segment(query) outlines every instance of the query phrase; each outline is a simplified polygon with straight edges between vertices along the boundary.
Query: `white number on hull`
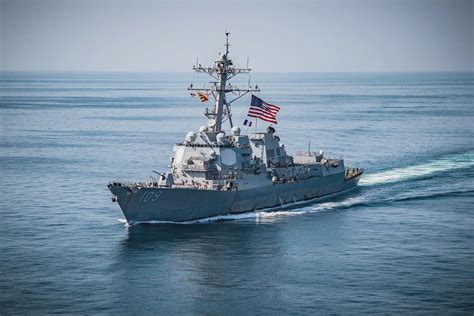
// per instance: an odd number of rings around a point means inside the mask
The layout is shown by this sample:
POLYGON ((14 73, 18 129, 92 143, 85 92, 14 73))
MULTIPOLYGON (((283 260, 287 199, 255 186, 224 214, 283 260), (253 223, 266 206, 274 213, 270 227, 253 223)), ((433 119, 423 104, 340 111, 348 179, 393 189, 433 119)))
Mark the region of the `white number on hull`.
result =
POLYGON ((163 192, 159 191, 157 192, 148 192, 144 193, 140 199, 139 198, 139 203, 143 203, 154 202, 158 200, 162 193, 163 192))

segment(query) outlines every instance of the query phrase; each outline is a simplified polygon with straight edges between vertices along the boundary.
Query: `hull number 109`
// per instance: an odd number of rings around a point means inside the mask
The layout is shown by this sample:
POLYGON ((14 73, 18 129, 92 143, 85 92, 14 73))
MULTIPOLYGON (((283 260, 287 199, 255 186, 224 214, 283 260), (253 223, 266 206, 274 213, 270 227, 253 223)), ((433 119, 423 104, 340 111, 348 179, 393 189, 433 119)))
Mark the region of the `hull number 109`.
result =
POLYGON ((158 192, 146 192, 143 194, 139 200, 139 203, 143 203, 154 202, 158 200, 162 193, 161 191, 156 191, 158 192))

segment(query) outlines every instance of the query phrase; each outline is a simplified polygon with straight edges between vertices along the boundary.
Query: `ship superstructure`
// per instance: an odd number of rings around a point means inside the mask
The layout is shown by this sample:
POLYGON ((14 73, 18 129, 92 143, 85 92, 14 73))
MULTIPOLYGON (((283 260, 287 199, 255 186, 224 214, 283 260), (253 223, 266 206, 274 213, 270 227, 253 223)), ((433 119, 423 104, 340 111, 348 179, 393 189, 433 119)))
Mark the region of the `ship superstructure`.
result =
POLYGON ((247 94, 259 92, 258 86, 242 88, 230 84, 229 80, 239 74, 247 74, 252 70, 248 68, 236 68, 229 56, 229 33, 226 33, 225 53, 221 53, 212 66, 204 67, 198 63, 193 66, 194 71, 210 75, 213 79, 209 86, 204 88, 196 88, 191 84, 187 89, 193 93, 212 98, 214 102, 213 108, 205 110, 204 114, 209 121, 194 132, 188 132, 184 139, 175 145, 169 171, 159 174, 158 178, 146 182, 130 183, 119 181, 110 182, 108 186, 113 195, 113 200, 117 201, 129 223, 156 221, 187 221, 221 215, 248 212, 268 208, 280 207, 301 201, 308 201, 319 197, 344 191, 355 187, 364 170, 356 168, 345 168, 343 159, 327 159, 322 152, 317 153, 309 151, 292 156, 288 155, 273 127, 269 126, 265 132, 259 132, 243 135, 240 128, 232 123, 231 104, 247 94), (228 122, 230 130, 227 134, 223 127, 224 122, 228 122), (227 100, 227 94, 231 94, 233 99, 227 100))

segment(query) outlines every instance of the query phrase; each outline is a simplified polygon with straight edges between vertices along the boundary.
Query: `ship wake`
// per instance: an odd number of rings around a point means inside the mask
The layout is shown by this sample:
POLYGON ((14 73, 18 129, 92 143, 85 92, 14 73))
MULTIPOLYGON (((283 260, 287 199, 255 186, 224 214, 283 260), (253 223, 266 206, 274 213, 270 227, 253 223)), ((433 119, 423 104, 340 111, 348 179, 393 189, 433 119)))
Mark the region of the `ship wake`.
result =
MULTIPOLYGON (((349 197, 340 201, 334 202, 325 202, 315 205, 298 208, 298 205, 305 204, 314 203, 317 201, 304 201, 290 204, 285 208, 281 206, 273 208, 263 209, 255 212, 251 212, 236 214, 232 214, 222 215, 200 219, 180 222, 160 221, 149 221, 128 223, 124 220, 118 220, 127 226, 131 226, 139 224, 181 224, 185 225, 194 224, 198 224, 227 221, 254 221, 263 223, 268 222, 272 222, 280 218, 285 217, 296 216, 311 213, 329 211, 335 209, 342 209, 365 203, 365 199, 361 197, 349 197)), ((323 198, 317 199, 322 200, 323 198)))
POLYGON ((366 175, 360 180, 359 184, 362 186, 371 186, 417 179, 431 177, 439 173, 452 171, 460 169, 468 169, 474 167, 474 150, 461 153, 446 155, 420 164, 396 168, 376 173, 366 175))

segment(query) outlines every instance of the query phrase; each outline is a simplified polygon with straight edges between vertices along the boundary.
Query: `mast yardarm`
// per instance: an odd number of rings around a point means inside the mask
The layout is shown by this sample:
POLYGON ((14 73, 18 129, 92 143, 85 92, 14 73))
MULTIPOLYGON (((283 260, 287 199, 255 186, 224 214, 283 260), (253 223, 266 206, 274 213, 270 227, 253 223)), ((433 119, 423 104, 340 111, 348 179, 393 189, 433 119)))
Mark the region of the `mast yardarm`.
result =
POLYGON ((232 122, 230 104, 250 92, 260 92, 256 85, 253 89, 249 84, 249 88, 242 88, 228 84, 228 81, 235 76, 242 73, 248 73, 252 70, 249 68, 235 68, 229 56, 229 32, 226 32, 226 52, 218 55, 220 56, 214 63, 213 67, 204 67, 200 64, 194 65, 193 68, 197 73, 206 73, 215 79, 209 87, 195 88, 191 85, 188 87, 188 91, 195 91, 212 95, 214 99, 214 107, 212 110, 206 109, 204 114, 209 120, 208 124, 214 132, 219 133, 222 129, 222 123, 227 116, 231 129, 233 125, 232 122), (227 101, 226 94, 231 92, 236 96, 232 101, 227 101))

